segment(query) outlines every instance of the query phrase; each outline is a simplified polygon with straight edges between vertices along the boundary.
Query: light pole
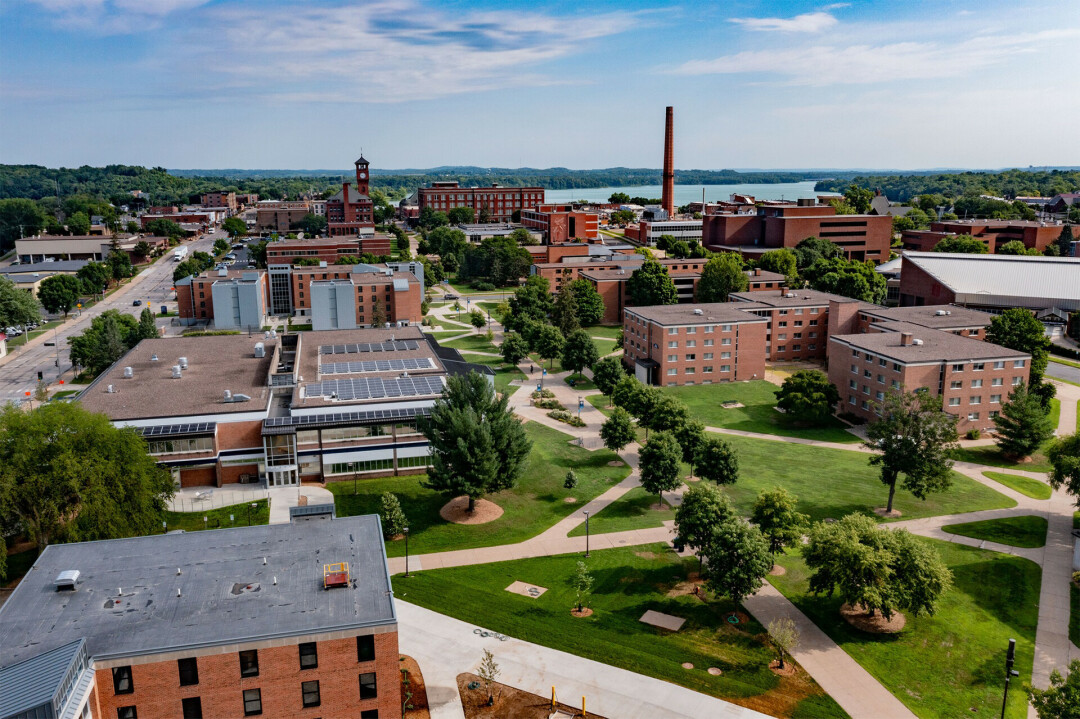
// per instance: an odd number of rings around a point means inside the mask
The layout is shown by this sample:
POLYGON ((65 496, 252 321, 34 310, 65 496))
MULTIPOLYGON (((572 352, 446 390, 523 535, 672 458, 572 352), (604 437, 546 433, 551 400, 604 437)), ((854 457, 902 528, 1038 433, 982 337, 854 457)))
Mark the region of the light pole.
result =
POLYGON ((1019 672, 1012 669, 1015 658, 1015 639, 1010 638, 1007 652, 1006 665, 1005 685, 1001 715, 1002 719, 1004 719, 1010 682, 1012 677, 1019 677, 1019 672))
POLYGON ((408 547, 409 529, 406 525, 403 529, 405 540, 405 572, 404 576, 409 578, 409 560, 408 547))
POLYGON ((163 521, 162 523, 163 527, 163 534, 167 534, 167 521, 163 521))
POLYGON ((589 517, 590 513, 588 510, 584 510, 584 513, 586 521, 586 547, 585 558, 589 558, 590 554, 589 547, 589 541, 590 537, 589 528, 589 517))
POLYGON ((256 508, 257 504, 253 502, 248 507, 248 526, 251 526, 252 523, 251 516, 252 509, 256 508))

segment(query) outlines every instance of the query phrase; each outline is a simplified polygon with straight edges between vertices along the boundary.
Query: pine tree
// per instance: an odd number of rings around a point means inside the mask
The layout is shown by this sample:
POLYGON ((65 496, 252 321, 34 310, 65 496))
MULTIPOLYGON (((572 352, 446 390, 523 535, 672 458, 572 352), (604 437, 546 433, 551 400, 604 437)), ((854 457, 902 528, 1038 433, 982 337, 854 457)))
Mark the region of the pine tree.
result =
POLYGON ((1011 392, 999 415, 992 419, 998 431, 997 445, 1004 455, 1015 458, 1027 457, 1037 450, 1041 444, 1053 435, 1053 425, 1039 397, 1028 390, 1026 384, 1021 384, 1011 392))
POLYGON ((138 326, 136 333, 138 339, 145 339, 156 338, 160 336, 153 313, 148 306, 141 312, 138 326))
POLYGON ((395 494, 386 491, 381 498, 381 515, 384 539, 390 540, 402 534, 407 526, 407 521, 398 499, 395 494))

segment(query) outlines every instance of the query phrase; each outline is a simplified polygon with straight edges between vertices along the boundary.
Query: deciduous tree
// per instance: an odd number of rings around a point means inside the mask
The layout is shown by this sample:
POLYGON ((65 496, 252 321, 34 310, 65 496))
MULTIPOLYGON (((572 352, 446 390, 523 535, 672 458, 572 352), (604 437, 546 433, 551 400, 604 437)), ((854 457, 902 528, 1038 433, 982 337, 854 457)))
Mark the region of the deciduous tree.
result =
POLYGON ((578 560, 573 582, 575 591, 575 602, 577 610, 580 614, 588 603, 588 598, 591 592, 594 580, 584 561, 578 560))
POLYGON ((796 256, 792 250, 784 248, 764 252, 758 260, 757 266, 763 270, 781 274, 786 277, 788 285, 792 287, 801 287, 796 256))
POLYGON ((116 310, 107 310, 91 320, 91 325, 80 334, 69 338, 71 360, 73 364, 84 368, 94 375, 100 374, 124 355, 138 340, 138 321, 130 315, 121 313, 116 310))
POLYGON ((565 344, 562 350, 561 361, 563 368, 571 370, 575 374, 580 374, 585 368, 590 368, 599 360, 599 353, 594 342, 586 331, 580 328, 571 332, 567 335, 565 344))
POLYGON ((568 285, 561 288, 555 298, 551 313, 552 323, 566 336, 581 327, 578 315, 577 298, 568 285))
POLYGON ((1047 455, 1052 467, 1049 477, 1051 485, 1056 489, 1065 486, 1067 491, 1076 498, 1080 507, 1080 431, 1076 433, 1058 438, 1050 446, 1047 451, 1047 455))
POLYGON ((689 465, 691 469, 691 475, 694 475, 697 459, 707 439, 703 422, 691 419, 687 416, 677 427, 673 428, 674 435, 680 446, 682 455, 682 461, 689 465))
POLYGON ((631 417, 627 411, 621 407, 615 407, 608 418, 601 427, 600 434, 605 446, 609 449, 617 453, 621 452, 623 448, 636 440, 636 431, 631 417))
POLYGON ((727 302, 730 293, 745 291, 748 287, 749 280, 743 269, 743 262, 738 253, 730 252, 722 252, 709 259, 702 270, 702 274, 697 286, 697 301, 702 303, 727 302))
POLYGON ((678 300, 677 290, 665 267, 651 259, 646 259, 638 270, 633 271, 627 281, 627 294, 632 305, 639 306, 646 306, 676 304, 678 300))
POLYGON ((46 310, 52 314, 63 313, 66 317, 71 309, 76 305, 81 294, 82 284, 75 276, 58 274, 47 277, 40 283, 38 290, 38 299, 46 310))
POLYGON ((500 347, 500 352, 505 362, 512 365, 516 365, 526 357, 528 356, 529 348, 528 342, 519 334, 515 333, 505 333, 503 342, 500 347))
POLYGON ((773 566, 767 544, 760 531, 740 517, 730 516, 715 527, 710 540, 704 550, 704 576, 706 585, 710 591, 726 596, 736 604, 740 604, 744 598, 756 592, 763 584, 763 579, 773 566))
POLYGON ((1028 686, 1024 687, 1030 702, 1040 719, 1070 719, 1080 716, 1080 660, 1074 659, 1069 664, 1067 676, 1063 677, 1056 667, 1051 671, 1049 688, 1041 689, 1028 686))
POLYGON ((574 297, 576 302, 577 319, 581 326, 587 326, 599 323, 604 318, 605 308, 603 300, 592 283, 587 280, 579 278, 566 285, 574 297))
POLYGON ((45 225, 46 216, 39 205, 32 200, 23 198, 0 199, 0 252, 6 252, 14 246, 15 240, 36 235, 45 225))
POLYGON ((699 475, 703 478, 714 482, 719 485, 733 484, 738 480, 739 468, 738 456, 728 443, 716 436, 709 436, 704 441, 698 453, 696 464, 699 475))
POLYGON ((93 295, 101 294, 104 290, 111 278, 111 274, 108 267, 105 264, 91 261, 82 267, 77 271, 75 276, 80 280, 82 293, 93 295))
POLYGON ((773 490, 761 492, 756 499, 752 512, 752 520, 759 528, 769 544, 770 552, 774 555, 778 552, 783 552, 785 547, 797 545, 801 539, 804 531, 809 525, 809 517, 796 511, 797 498, 780 486, 773 490))
POLYGON ((766 628, 771 642, 776 653, 780 671, 785 668, 785 657, 790 655, 793 649, 798 646, 800 639, 799 631, 794 621, 788 617, 780 617, 769 622, 766 628))
POLYGON ((593 380, 598 389, 605 395, 609 396, 609 405, 611 395, 615 387, 626 375, 621 360, 617 357, 604 357, 593 364, 593 380))
POLYGON ((678 474, 681 457, 681 449, 671 432, 662 431, 656 433, 639 451, 639 462, 642 487, 649 493, 658 495, 658 501, 662 503, 662 492, 676 490, 682 484, 678 474))
POLYGON ((784 380, 780 389, 775 391, 777 406, 785 411, 785 416, 795 422, 809 424, 821 424, 829 419, 836 404, 839 400, 839 391, 829 380, 826 374, 819 370, 798 370, 784 380))
POLYGON ((736 515, 730 501, 720 488, 710 483, 698 483, 688 487, 683 494, 682 502, 676 509, 675 514, 676 544, 678 548, 689 547, 700 559, 704 557, 705 550, 712 541, 714 530, 723 522, 736 515))
POLYGON ((12 281, 5 277, 0 277, 0 327, 20 326, 40 320, 41 316, 39 303, 32 294, 18 288, 12 281))
POLYGON ((981 254, 987 254, 989 250, 986 243, 975 238, 969 235, 952 235, 941 239, 934 247, 932 251, 946 253, 981 254))
MULTIPOLYGON (((551 325, 542 325, 536 330, 531 343, 538 356, 543 360, 552 360, 560 355, 565 344, 565 339, 561 332, 555 327, 551 325)), ((549 364, 549 368, 553 366, 553 362, 549 364)))
MULTIPOLYGON (((233 216, 225 219, 221 225, 222 230, 226 231, 231 237, 243 236, 247 234, 247 226, 245 222, 242 218, 233 216)), ((315 216, 308 214, 304 217, 315 216)))
MULTIPOLYGON (((1041 322, 1029 311, 1023 308, 1011 308, 992 318, 986 333, 986 341, 1001 346, 1031 355, 1029 384, 1032 391, 1044 398, 1042 391, 1038 387, 1042 382, 1049 358, 1050 341, 1041 322)), ((1048 406, 1052 395, 1045 397, 1044 404, 1048 406)))

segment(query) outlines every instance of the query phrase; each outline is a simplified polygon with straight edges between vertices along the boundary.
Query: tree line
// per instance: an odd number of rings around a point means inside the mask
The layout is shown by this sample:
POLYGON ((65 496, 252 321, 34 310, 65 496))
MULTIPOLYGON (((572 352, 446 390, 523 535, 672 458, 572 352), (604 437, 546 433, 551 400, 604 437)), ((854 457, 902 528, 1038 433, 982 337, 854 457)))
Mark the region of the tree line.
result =
POLYGON ((1000 172, 972 172, 925 174, 885 175, 858 175, 853 178, 840 178, 818 181, 815 185, 815 191, 830 192, 843 192, 850 183, 872 190, 881 190, 890 200, 905 202, 920 195, 937 194, 953 199, 984 194, 1011 199, 1020 196, 1032 196, 1051 197, 1060 193, 1075 192, 1080 186, 1080 170, 1047 170, 1041 171, 1007 170, 1000 172))

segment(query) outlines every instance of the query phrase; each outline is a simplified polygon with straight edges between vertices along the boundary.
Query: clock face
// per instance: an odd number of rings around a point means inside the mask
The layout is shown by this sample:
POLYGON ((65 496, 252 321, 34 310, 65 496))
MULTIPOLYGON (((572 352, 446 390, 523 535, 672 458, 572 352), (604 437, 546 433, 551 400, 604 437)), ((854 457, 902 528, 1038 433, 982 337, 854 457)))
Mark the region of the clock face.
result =
POLYGON ((366 172, 360 172, 357 176, 361 179, 363 179, 367 177, 366 172))

